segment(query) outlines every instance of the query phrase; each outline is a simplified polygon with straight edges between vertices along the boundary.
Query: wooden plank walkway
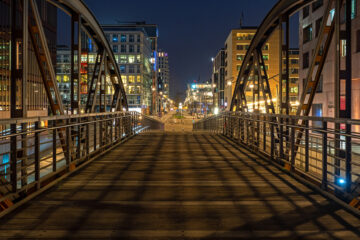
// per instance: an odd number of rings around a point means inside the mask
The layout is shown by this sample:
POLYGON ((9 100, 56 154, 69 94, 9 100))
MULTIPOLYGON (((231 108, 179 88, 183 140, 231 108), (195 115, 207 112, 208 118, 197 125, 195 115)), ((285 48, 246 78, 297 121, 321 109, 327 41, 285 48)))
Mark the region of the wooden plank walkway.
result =
POLYGON ((45 239, 65 238, 82 239, 263 239, 360 239, 360 220, 332 202, 245 150, 237 148, 221 136, 197 133, 147 133, 136 137, 81 170, 4 218, 0 220, 0 239, 14 238, 45 239))

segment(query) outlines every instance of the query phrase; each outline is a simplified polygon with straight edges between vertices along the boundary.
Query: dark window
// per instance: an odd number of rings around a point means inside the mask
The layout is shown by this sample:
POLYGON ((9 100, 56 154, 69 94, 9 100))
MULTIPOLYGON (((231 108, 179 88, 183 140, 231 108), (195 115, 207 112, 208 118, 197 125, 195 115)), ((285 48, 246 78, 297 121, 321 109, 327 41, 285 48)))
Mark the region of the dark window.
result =
POLYGON ((129 42, 134 42, 134 35, 130 34, 129 37, 129 42))
POLYGON ((299 73, 299 69, 297 68, 291 68, 290 71, 291 74, 298 74, 299 73))
POLYGON ((312 28, 312 24, 309 25, 303 29, 303 43, 306 43, 312 40, 312 32, 313 32, 312 28))
POLYGON ((312 5, 312 10, 313 12, 320 8, 323 4, 323 0, 319 0, 315 1, 312 5))
POLYGON ((133 65, 129 65, 129 73, 135 73, 135 66, 133 65))
POLYGON ((316 21, 316 37, 318 37, 320 30, 322 22, 322 17, 317 20, 316 21))
POLYGON ((124 65, 120 65, 120 71, 121 73, 125 73, 126 71, 126 66, 124 65))
POLYGON ((309 16, 310 10, 310 6, 307 6, 303 8, 303 18, 307 18, 305 17, 309 16))
POLYGON ((297 84, 298 82, 298 78, 290 78, 291 85, 292 84, 297 84))
POLYGON ((360 30, 357 30, 356 35, 356 48, 357 52, 360 52, 360 30))
POLYGON ((298 64, 299 63, 298 59, 292 59, 290 60, 291 64, 298 64))
POLYGON ((140 42, 141 40, 140 35, 137 35, 137 42, 140 42))
POLYGON ((126 38, 127 39, 125 34, 121 34, 121 42, 126 42, 126 38))
POLYGON ((113 52, 116 53, 118 52, 118 46, 117 45, 113 45, 113 52))
POLYGON ((134 51, 134 45, 129 45, 129 53, 133 53, 134 51))
POLYGON ((303 54, 303 69, 305 69, 309 67, 309 52, 307 52, 303 54))
POLYGON ((125 53, 126 51, 126 45, 121 45, 121 53, 125 53))

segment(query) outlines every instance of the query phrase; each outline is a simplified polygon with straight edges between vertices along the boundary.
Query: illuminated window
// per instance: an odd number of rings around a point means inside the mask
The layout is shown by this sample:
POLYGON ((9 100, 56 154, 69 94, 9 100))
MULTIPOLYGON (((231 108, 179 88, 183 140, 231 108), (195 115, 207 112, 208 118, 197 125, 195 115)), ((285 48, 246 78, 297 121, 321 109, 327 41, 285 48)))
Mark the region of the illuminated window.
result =
POLYGON ((127 76, 123 75, 121 75, 121 77, 123 84, 126 84, 127 82, 127 76))
MULTIPOLYGON (((265 70, 268 71, 269 67, 269 65, 265 65, 265 70)), ((263 70, 263 66, 261 66, 262 71, 263 70)))
POLYGON ((63 81, 64 82, 69 82, 69 76, 65 75, 64 74, 63 81))
POLYGON ((357 0, 352 0, 351 5, 351 19, 354 19, 356 17, 357 13, 357 0))
POLYGON ((115 59, 118 64, 119 62, 119 56, 117 55, 115 55, 115 59))
POLYGON ((341 40, 341 56, 344 57, 346 56, 346 52, 347 46, 346 47, 347 43, 346 45, 346 40, 341 40))
POLYGON ((81 62, 87 62, 87 55, 83 55, 82 53, 81 58, 81 62))
POLYGON ((238 62, 239 61, 243 61, 245 57, 245 55, 242 55, 238 54, 237 57, 238 62))
POLYGON ((95 63, 96 60, 94 59, 96 58, 95 55, 91 54, 89 56, 89 63, 95 63))
POLYGON ((125 73, 126 71, 126 66, 125 65, 121 65, 120 67, 120 71, 121 73, 125 73))
POLYGON ((120 55, 120 63, 122 64, 126 64, 127 62, 127 55, 120 55))
POLYGON ((138 75, 137 78, 137 82, 141 82, 141 76, 138 75))
POLYGON ((135 83, 135 76, 131 75, 130 74, 128 81, 129 79, 129 83, 135 83))
POLYGON ((112 42, 118 42, 118 35, 117 34, 113 34, 112 42))
POLYGON ((137 63, 140 63, 141 61, 141 55, 137 55, 136 59, 137 57, 137 63))
POLYGON ((240 71, 241 69, 241 65, 237 65, 237 71, 240 71))
MULTIPOLYGON (((292 87, 290 90, 291 93, 298 93, 298 87, 292 87)), ((286 89, 285 88, 285 90, 286 90, 286 89)))
POLYGON ((266 61, 269 60, 269 55, 263 55, 263 59, 266 61))
POLYGON ((135 56, 133 55, 129 55, 129 63, 134 63, 135 61, 135 56))

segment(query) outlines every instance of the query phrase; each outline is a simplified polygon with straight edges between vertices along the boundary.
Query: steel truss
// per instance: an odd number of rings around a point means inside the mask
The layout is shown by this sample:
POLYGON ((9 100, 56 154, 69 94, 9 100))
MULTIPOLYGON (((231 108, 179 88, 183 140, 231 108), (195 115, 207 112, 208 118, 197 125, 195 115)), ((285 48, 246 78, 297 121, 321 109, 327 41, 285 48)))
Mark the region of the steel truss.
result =
MULTIPOLYGON (((81 36, 83 31, 94 43, 98 52, 96 63, 90 83, 85 109, 86 113, 92 113, 96 111, 95 107, 98 103, 100 112, 110 111, 115 112, 128 111, 128 105, 125 90, 121 78, 120 72, 111 48, 96 18, 81 0, 46 0, 50 3, 70 16, 71 20, 71 68, 70 72, 71 86, 71 114, 76 115, 81 113, 80 102, 81 60, 81 36), (105 95, 105 83, 107 78, 110 79, 115 93, 112 100, 110 108, 106 108, 105 95)), ((27 112, 27 91, 29 55, 29 49, 33 50, 48 101, 52 116, 60 116, 70 113, 65 111, 57 83, 54 65, 51 58, 50 49, 36 0, 10 0, 11 51, 10 112, 11 118, 27 118, 27 112), (19 9, 22 15, 17 19, 19 9)), ((68 119, 61 118, 52 122, 54 129, 53 134, 56 139, 57 135, 68 163, 80 157, 85 148, 81 146, 86 136, 86 127, 80 125, 82 118, 74 118, 68 119), (73 126, 68 128, 62 127, 68 125, 72 121, 73 126)), ((21 162, 21 175, 27 175, 27 152, 28 134, 21 134, 21 138, 18 132, 26 132, 29 126, 25 122, 19 131, 19 124, 10 124, 10 166, 11 192, 18 192, 17 179, 18 162, 21 162), (21 144, 18 146, 19 138, 21 144)), ((107 121, 102 130, 110 131, 112 127, 111 121, 107 121)), ((27 178, 21 178, 21 186, 27 186, 27 178)), ((40 149, 35 148, 35 158, 39 158, 40 149)), ((40 173, 39 166, 35 164, 35 172, 40 173)), ((35 123, 35 129, 40 129, 40 122, 35 123)), ((40 180, 40 175, 35 174, 35 180, 40 180)), ((39 140, 39 136, 35 136, 35 145, 39 140)), ((0 177, 0 182, 9 182, 0 177)), ((0 195, 4 192, 0 188, 0 195)))
MULTIPOLYGON (((260 97, 265 101, 266 113, 276 113, 289 115, 291 107, 289 93, 290 93, 289 82, 290 69, 289 68, 289 17, 314 1, 315 0, 280 0, 268 14, 258 29, 250 45, 239 72, 231 104, 230 111, 248 112, 245 92, 251 77, 251 73, 255 68, 254 75, 260 77, 258 81, 254 81, 258 86, 253 87, 259 91, 253 91, 254 99, 260 100, 260 97), (280 60, 279 63, 279 95, 278 107, 276 110, 272 99, 268 79, 262 54, 262 50, 265 44, 276 29, 279 29, 280 60), (285 88, 285 96, 283 96, 283 88, 285 88)), ((329 0, 327 5, 324 8, 323 20, 317 38, 316 46, 311 59, 310 64, 303 91, 300 100, 300 104, 295 115, 300 116, 309 116, 310 112, 325 63, 326 59, 331 48, 331 43, 335 40, 335 69, 336 73, 335 84, 335 117, 351 119, 351 85, 352 77, 351 64, 352 60, 351 51, 351 0, 329 0), (346 41, 346 59, 345 64, 341 65, 339 44, 341 39, 346 41), (340 82, 343 82, 346 106, 343 110, 340 107, 340 82), (340 20, 341 10, 345 8, 345 28, 342 27, 340 20), (330 10, 335 8, 335 15, 330 25, 327 25, 330 14, 330 10), (344 69, 340 68, 344 65, 344 69)), ((279 124, 276 129, 278 139, 275 140, 282 146, 279 150, 281 156, 286 155, 290 161, 289 153, 291 149, 288 139, 290 134, 289 129, 290 122, 283 123, 284 118, 272 117, 273 122, 279 124)), ((345 141, 346 145, 345 150, 340 149, 340 138, 335 142, 336 146, 336 155, 341 156, 346 155, 347 159, 346 168, 348 168, 347 172, 351 172, 351 126, 345 124, 341 125, 334 122, 336 132, 340 133, 344 131, 348 133, 345 141)), ((304 136, 304 127, 309 123, 298 118, 293 124, 299 124, 303 127, 298 129, 295 134, 295 156, 304 136)), ((340 163, 336 162, 335 173, 339 175, 340 169, 340 163)), ((347 174, 346 180, 351 183, 351 176, 347 174)))

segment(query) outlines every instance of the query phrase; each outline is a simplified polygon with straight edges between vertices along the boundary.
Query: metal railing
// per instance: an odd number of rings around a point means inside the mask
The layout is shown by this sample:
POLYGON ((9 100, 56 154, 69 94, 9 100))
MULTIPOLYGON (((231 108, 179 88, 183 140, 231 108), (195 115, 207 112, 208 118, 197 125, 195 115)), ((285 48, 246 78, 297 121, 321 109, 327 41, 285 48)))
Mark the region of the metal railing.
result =
POLYGON ((102 154, 118 144, 131 137, 144 131, 151 130, 163 129, 162 123, 135 112, 115 112, 113 113, 102 113, 45 117, 0 120, 0 203, 9 200, 15 202, 25 198, 31 193, 35 192, 86 162, 102 154))
POLYGON ((221 134, 245 146, 249 149, 285 166, 290 171, 301 173, 301 176, 305 177, 313 182, 318 183, 323 189, 331 191, 337 195, 344 198, 350 198, 354 196, 359 196, 359 191, 358 187, 360 180, 360 120, 354 120, 312 117, 304 117, 268 114, 247 113, 239 112, 227 112, 222 114, 205 119, 194 124, 194 131, 209 131, 217 134, 221 134))

